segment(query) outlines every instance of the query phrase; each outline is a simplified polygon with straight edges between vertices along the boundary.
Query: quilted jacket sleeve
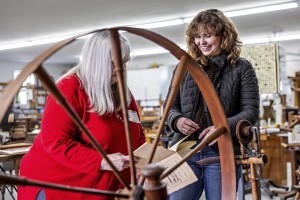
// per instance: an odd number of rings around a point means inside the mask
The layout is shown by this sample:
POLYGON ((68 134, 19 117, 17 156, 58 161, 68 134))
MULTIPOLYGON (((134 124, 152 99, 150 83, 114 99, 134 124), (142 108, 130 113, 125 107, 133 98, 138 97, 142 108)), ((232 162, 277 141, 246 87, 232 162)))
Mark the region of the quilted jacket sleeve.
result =
MULTIPOLYGON (((179 132, 175 125, 175 122, 178 117, 182 116, 181 105, 181 101, 180 96, 181 92, 180 91, 181 89, 179 88, 173 101, 171 105, 170 109, 168 113, 167 124, 174 132, 179 132)), ((165 103, 166 101, 167 103, 170 94, 171 86, 172 85, 170 85, 166 99, 165 103)), ((175 69, 173 73, 173 77, 174 77, 174 76, 176 69, 175 69)), ((171 83, 173 80, 173 78, 172 78, 171 83)), ((165 108, 165 105, 164 106, 165 108)))
POLYGON ((259 90, 258 81, 254 69, 249 61, 245 61, 243 66, 241 67, 241 71, 240 76, 241 74, 240 83, 240 88, 239 95, 240 93, 239 108, 239 112, 235 115, 231 117, 228 118, 228 121, 232 135, 235 135, 236 131, 236 127, 237 123, 241 120, 248 120, 253 126, 258 121, 259 113, 259 90))

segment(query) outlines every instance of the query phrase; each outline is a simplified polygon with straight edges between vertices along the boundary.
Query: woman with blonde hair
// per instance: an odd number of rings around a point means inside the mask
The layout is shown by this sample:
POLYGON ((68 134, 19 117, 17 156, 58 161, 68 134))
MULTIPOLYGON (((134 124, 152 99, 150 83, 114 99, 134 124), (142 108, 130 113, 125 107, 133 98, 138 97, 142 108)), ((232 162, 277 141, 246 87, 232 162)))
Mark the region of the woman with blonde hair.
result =
MULTIPOLYGON (((86 42, 82 50, 82 57, 80 63, 60 78, 57 83, 57 86, 68 102, 97 141, 102 147, 118 170, 119 170, 128 182, 130 182, 129 159, 126 143, 126 139, 124 123, 122 119, 122 115, 116 77, 112 60, 112 46, 109 31, 101 31, 93 34, 86 42)), ((31 179, 74 186, 91 188, 114 191, 118 190, 121 186, 118 180, 112 172, 109 166, 102 157, 99 152, 95 150, 88 138, 85 135, 76 125, 60 105, 54 99, 51 94, 47 100, 42 120, 41 131, 35 140, 30 150, 21 160, 20 175, 31 179)), ((113 197, 101 196, 39 188, 35 187, 19 187, 18 192, 18 200, 83 199, 113 199, 113 197)), ((138 109, 135 100, 129 90, 127 90, 128 107, 127 108, 131 115, 135 115, 135 120, 129 122, 131 134, 133 149, 135 149, 145 142, 145 137, 138 116, 138 109)), ((123 68, 130 57, 130 48, 128 40, 124 36, 120 36, 121 50, 122 54, 123 68)))

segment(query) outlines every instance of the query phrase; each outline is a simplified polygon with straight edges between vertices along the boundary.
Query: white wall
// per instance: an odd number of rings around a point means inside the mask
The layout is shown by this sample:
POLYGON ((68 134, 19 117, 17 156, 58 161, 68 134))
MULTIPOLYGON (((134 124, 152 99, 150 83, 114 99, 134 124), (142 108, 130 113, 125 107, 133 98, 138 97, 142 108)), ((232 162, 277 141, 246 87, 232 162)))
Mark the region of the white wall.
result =
POLYGON ((6 62, 2 61, 2 63, 0 60, 0 82, 7 82, 13 80, 14 77, 13 76, 15 70, 21 70, 24 65, 25 64, 16 63, 6 62))
MULTIPOLYGON (((158 99, 160 98, 165 99, 171 79, 173 71, 176 65, 179 61, 176 58, 169 54, 159 54, 156 56, 147 56, 137 57, 133 59, 128 64, 128 84, 137 99, 158 99), (158 68, 150 69, 149 68, 152 64, 157 64, 161 67, 158 68), (142 68, 147 68, 149 69, 140 69, 142 68), (136 70, 138 68, 141 70, 136 70)), ((14 70, 19 70, 24 68, 25 64, 2 61, 0 61, 0 82, 6 82, 13 79, 13 74, 14 70)), ((295 72, 300 70, 300 61, 299 57, 292 55, 287 54, 286 59, 286 76, 295 76, 295 72)), ((46 63, 44 66, 47 72, 57 80, 62 74, 74 65, 68 64, 69 65, 48 64, 46 63)))
POLYGON ((44 67, 46 71, 47 71, 49 75, 53 76, 53 77, 55 81, 66 72, 74 66, 76 65, 65 65, 49 64, 45 64, 44 67))
POLYGON ((142 105, 145 106, 156 105, 160 103, 157 101, 151 102, 150 100, 159 100, 160 98, 165 99, 168 91, 172 76, 175 65, 169 66, 162 65, 157 68, 152 68, 136 70, 127 70, 127 80, 128 86, 137 100, 147 100, 149 101, 145 103, 148 105, 142 105))
POLYGON ((140 68, 138 69, 144 68, 148 68, 152 66, 153 64, 157 64, 161 66, 175 66, 179 61, 172 55, 168 53, 164 53, 162 54, 158 54, 154 56, 153 55, 143 56, 139 56, 131 59, 127 66, 128 68, 133 69, 140 68))
MULTIPOLYGON (((134 95, 136 99, 142 100, 151 99, 165 99, 172 76, 173 71, 178 61, 174 57, 167 54, 163 54, 158 56, 155 60, 151 57, 146 56, 142 57, 138 57, 132 60, 128 65, 127 77, 128 85, 134 95), (148 67, 155 63, 155 64, 159 64, 159 68, 150 68, 148 67), (138 70, 133 68, 140 68, 138 70), (165 65, 166 62, 169 65, 165 65)), ((26 65, 26 63, 16 63, 4 61, 0 61, 0 82, 7 82, 14 79, 13 75, 15 70, 19 70, 23 69, 26 65)), ((51 76, 56 80, 64 73, 69 69, 75 65, 70 64, 66 65, 53 64, 45 63, 44 68, 48 73, 51 76)))
POLYGON ((300 59, 298 55, 298 57, 291 55, 288 54, 286 58, 287 64, 286 68, 287 76, 295 76, 295 73, 298 71, 300 71, 300 59))
MULTIPOLYGON (((295 73, 300 71, 300 60, 298 55, 298 57, 292 56, 288 54, 287 53, 286 60, 286 71, 287 77, 295 77, 295 73)), ((291 89, 293 86, 294 82, 289 79, 287 79, 287 84, 285 85, 288 85, 286 92, 287 98, 286 96, 287 105, 291 106, 292 108, 295 104, 295 94, 291 89)))
MULTIPOLYGON (((10 81, 14 79, 14 71, 17 70, 21 70, 27 65, 23 63, 22 63, 2 61, 0 61, 0 82, 6 82, 10 81)), ((72 67, 72 65, 67 65, 49 64, 44 64, 44 68, 48 73, 48 74, 54 78, 54 80, 57 80, 64 72, 72 67)))

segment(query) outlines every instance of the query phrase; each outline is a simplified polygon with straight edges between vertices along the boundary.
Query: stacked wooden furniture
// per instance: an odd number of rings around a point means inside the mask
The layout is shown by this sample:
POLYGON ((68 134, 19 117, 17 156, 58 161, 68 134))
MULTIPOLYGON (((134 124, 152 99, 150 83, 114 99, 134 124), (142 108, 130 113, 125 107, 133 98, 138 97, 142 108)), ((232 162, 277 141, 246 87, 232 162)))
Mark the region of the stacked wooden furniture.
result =
MULTIPOLYGON (((293 199, 298 199, 300 195, 300 179, 299 164, 297 160, 297 154, 299 154, 300 148, 300 143, 290 144, 288 142, 286 138, 283 138, 281 145, 284 149, 285 158, 286 162, 290 162, 291 164, 291 170, 292 186, 291 190, 287 192, 277 191, 273 191, 275 195, 276 195, 280 196, 283 200, 287 199, 291 197, 296 197, 293 199)), ((290 77, 288 78, 294 81, 294 87, 292 87, 292 89, 295 93, 295 102, 298 108, 298 114, 295 115, 293 112, 289 112, 288 115, 288 125, 289 123, 288 129, 293 129, 295 125, 300 124, 300 72, 296 72, 296 76, 294 77, 290 77)))

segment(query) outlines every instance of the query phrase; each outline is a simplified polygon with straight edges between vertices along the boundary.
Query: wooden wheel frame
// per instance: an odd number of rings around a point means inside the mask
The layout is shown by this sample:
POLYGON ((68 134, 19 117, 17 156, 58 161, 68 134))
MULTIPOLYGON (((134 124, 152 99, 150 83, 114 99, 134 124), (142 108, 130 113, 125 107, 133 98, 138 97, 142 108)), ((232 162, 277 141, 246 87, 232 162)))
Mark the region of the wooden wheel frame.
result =
POLYGON ((220 154, 222 181, 222 199, 236 199, 236 183, 235 164, 232 141, 229 128, 228 123, 219 99, 211 82, 207 77, 199 64, 183 50, 171 41, 153 32, 144 29, 128 27, 113 27, 115 28, 93 30, 70 38, 62 41, 54 45, 42 53, 32 61, 28 63, 16 79, 7 85, 0 97, 0 120, 2 120, 5 113, 14 97, 19 90, 22 84, 31 73, 34 73, 41 82, 44 88, 51 93, 74 121, 79 128, 87 135, 94 147, 99 152, 112 168, 116 177, 121 183, 127 192, 120 193, 107 191, 102 191, 90 188, 83 188, 66 186, 57 184, 38 181, 17 177, 11 177, 4 175, 0 175, 0 184, 17 185, 27 186, 25 185, 53 188, 60 190, 68 190, 103 195, 107 195, 127 199, 134 199, 135 194, 143 195, 144 189, 148 199, 165 199, 164 195, 154 197, 151 193, 149 197, 146 190, 141 187, 145 179, 149 178, 147 172, 143 174, 143 179, 137 184, 136 171, 133 160, 133 152, 131 146, 131 136, 129 126, 125 100, 125 86, 121 58, 120 42, 118 30, 126 31, 132 34, 138 35, 156 43, 167 50, 180 61, 174 76, 170 89, 169 97, 165 105, 164 113, 161 119, 152 151, 147 163, 151 163, 165 123, 167 115, 186 70, 191 74, 201 92, 210 112, 216 130, 207 138, 188 154, 175 166, 163 172, 159 172, 161 180, 167 176, 195 153, 203 148, 218 137, 218 142, 220 154), (96 141, 77 115, 72 109, 42 66, 43 62, 56 52, 76 39, 85 35, 104 30, 108 30, 111 36, 113 61, 117 76, 125 127, 127 142, 127 146, 130 158, 131 184, 127 183, 126 181, 111 162, 102 148, 96 141))

